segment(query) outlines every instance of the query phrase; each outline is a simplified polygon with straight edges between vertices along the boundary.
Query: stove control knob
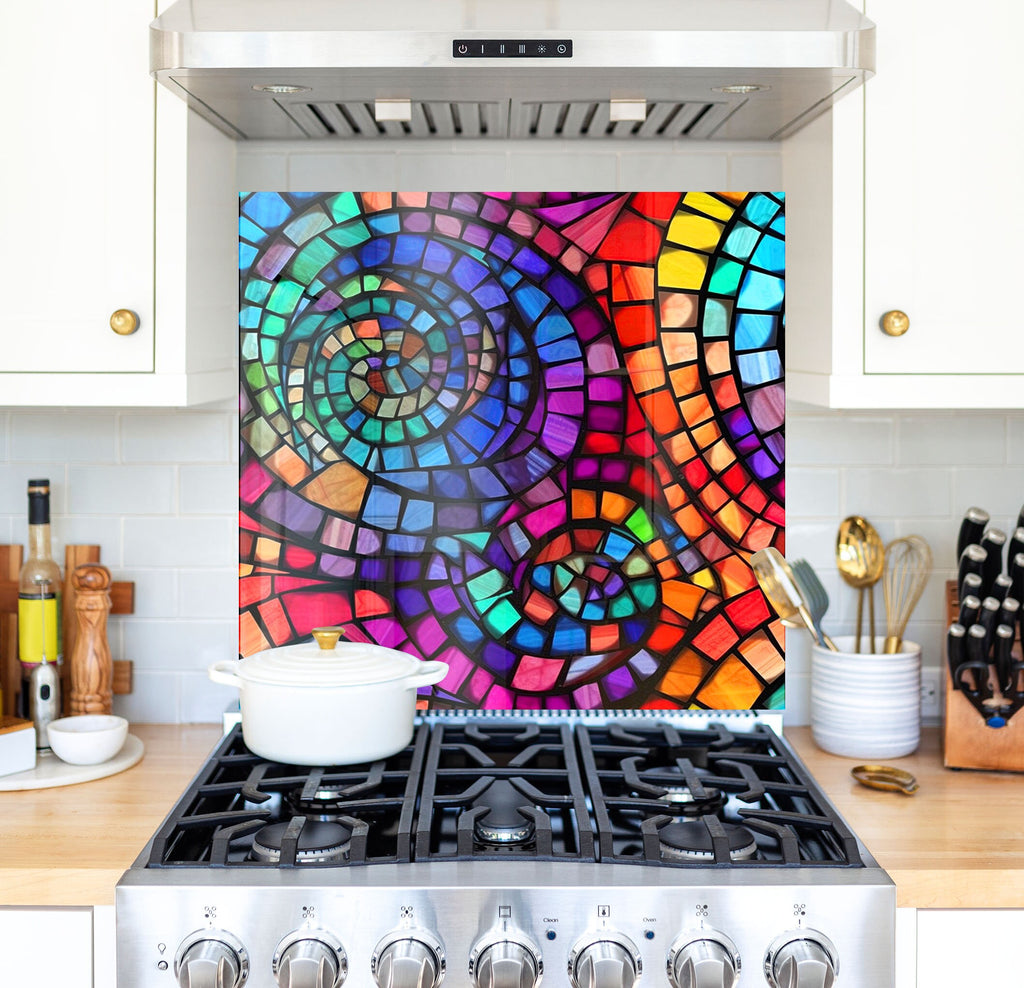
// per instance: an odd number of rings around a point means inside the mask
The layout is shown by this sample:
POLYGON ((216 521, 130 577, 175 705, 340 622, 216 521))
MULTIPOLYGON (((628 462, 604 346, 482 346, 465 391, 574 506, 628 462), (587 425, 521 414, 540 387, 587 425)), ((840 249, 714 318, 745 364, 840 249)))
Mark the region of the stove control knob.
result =
POLYGON ((569 975, 574 988, 633 988, 642 970, 640 954, 635 945, 624 935, 602 932, 592 937, 585 937, 574 946, 569 957, 569 975))
POLYGON ((246 981, 249 971, 248 955, 244 947, 236 937, 224 931, 210 929, 197 931, 182 941, 176 954, 174 971, 180 988, 239 988, 246 981))
POLYGON ((347 955, 339 941, 326 931, 318 930, 305 930, 291 934, 279 943, 273 958, 272 970, 280 988, 339 988, 347 976, 347 955))
POLYGON ((539 950, 524 937, 512 936, 504 939, 486 939, 477 944, 471 952, 469 970, 477 988, 535 988, 543 972, 543 963, 539 950))
POLYGON ((385 937, 377 946, 371 959, 371 972, 379 988, 436 988, 445 974, 445 961, 443 947, 439 940, 429 932, 419 929, 396 932, 385 937))
POLYGON ((776 938, 766 952, 764 966, 765 974, 772 988, 832 988, 838 974, 838 956, 834 945, 824 934, 812 929, 790 931, 776 938))
POLYGON ((668 958, 668 976, 674 988, 733 988, 738 979, 741 967, 739 955, 734 943, 726 936, 716 931, 701 931, 699 935, 681 934, 672 945, 668 958))

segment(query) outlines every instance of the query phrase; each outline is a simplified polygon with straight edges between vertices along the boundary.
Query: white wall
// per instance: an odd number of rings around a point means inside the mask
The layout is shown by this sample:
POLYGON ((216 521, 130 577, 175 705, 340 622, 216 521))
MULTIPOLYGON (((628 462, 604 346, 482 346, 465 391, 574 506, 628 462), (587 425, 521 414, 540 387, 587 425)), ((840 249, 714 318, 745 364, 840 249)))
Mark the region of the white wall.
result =
MULTIPOLYGON (((48 475, 53 483, 54 534, 60 560, 65 542, 98 542, 115 578, 136 581, 136 614, 110 619, 112 653, 135 663, 135 692, 115 699, 115 709, 136 722, 216 721, 234 692, 208 683, 204 670, 210 662, 236 654, 237 427, 234 407, 185 411, 0 411, 0 542, 25 542, 25 480, 48 475)), ((925 664, 939 666, 944 623, 942 583, 953 571, 953 547, 960 515, 972 503, 989 508, 998 526, 1008 529, 1024 499, 1024 411, 1001 413, 834 412, 791 407, 788 424, 788 555, 808 558, 820 571, 834 603, 825 624, 833 634, 852 631, 856 595, 839 581, 832 555, 838 521, 854 512, 873 520, 885 539, 916 531, 928 538, 936 554, 936 571, 908 635, 923 644, 925 664)), ((564 187, 575 189, 776 189, 782 187, 778 148, 769 144, 704 143, 696 151, 682 143, 638 146, 613 141, 494 144, 487 142, 347 145, 345 155, 328 143, 241 145, 238 156, 239 189, 534 189, 564 187)), ((802 633, 790 633, 787 720, 807 722, 807 642, 802 633)))

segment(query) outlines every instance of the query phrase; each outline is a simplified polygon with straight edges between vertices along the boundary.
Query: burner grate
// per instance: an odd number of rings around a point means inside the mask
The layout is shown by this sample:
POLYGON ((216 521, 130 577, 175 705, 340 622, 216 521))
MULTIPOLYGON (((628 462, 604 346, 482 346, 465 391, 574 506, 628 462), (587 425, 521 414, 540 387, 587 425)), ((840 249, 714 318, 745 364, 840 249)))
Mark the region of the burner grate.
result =
POLYGON ((762 724, 736 731, 721 723, 684 724, 641 718, 574 722, 492 717, 429 718, 417 728, 412 744, 396 755, 371 764, 306 768, 268 762, 247 751, 238 726, 222 742, 151 841, 146 867, 274 868, 343 867, 380 863, 525 859, 685 867, 864 867, 859 843, 805 769, 770 728, 762 724), (340 829, 351 835, 346 844, 321 851, 316 836, 340 829), (273 835, 275 846, 269 852, 259 839, 260 830, 273 835))

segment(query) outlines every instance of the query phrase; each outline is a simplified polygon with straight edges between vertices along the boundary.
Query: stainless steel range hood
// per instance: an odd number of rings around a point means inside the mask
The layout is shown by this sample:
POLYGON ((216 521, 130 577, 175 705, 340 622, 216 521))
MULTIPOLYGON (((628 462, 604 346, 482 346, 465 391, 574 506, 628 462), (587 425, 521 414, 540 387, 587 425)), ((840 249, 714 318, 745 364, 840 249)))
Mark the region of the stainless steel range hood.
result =
POLYGON ((844 0, 390 0, 179 0, 151 25, 151 70, 154 76, 227 134, 239 139, 544 138, 780 139, 800 128, 874 74, 874 25, 844 0))

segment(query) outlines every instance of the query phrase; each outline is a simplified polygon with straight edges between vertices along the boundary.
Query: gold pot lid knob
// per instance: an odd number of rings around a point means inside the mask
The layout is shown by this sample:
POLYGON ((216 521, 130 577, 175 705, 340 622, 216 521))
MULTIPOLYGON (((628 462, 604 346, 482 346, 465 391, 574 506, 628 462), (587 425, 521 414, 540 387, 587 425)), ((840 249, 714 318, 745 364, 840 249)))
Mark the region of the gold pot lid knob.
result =
POLYGON ((904 312, 900 310, 890 310, 883 314, 881 321, 881 328, 888 336, 897 337, 904 335, 908 330, 910 326, 909 316, 904 312))
POLYGON ((133 334, 139 327, 140 323, 138 315, 133 311, 126 309, 118 309, 110 316, 110 327, 118 335, 125 336, 133 334))
POLYGON ((339 627, 322 627, 311 630, 313 637, 321 650, 332 651, 335 647, 338 641, 342 636, 342 629, 339 627))

